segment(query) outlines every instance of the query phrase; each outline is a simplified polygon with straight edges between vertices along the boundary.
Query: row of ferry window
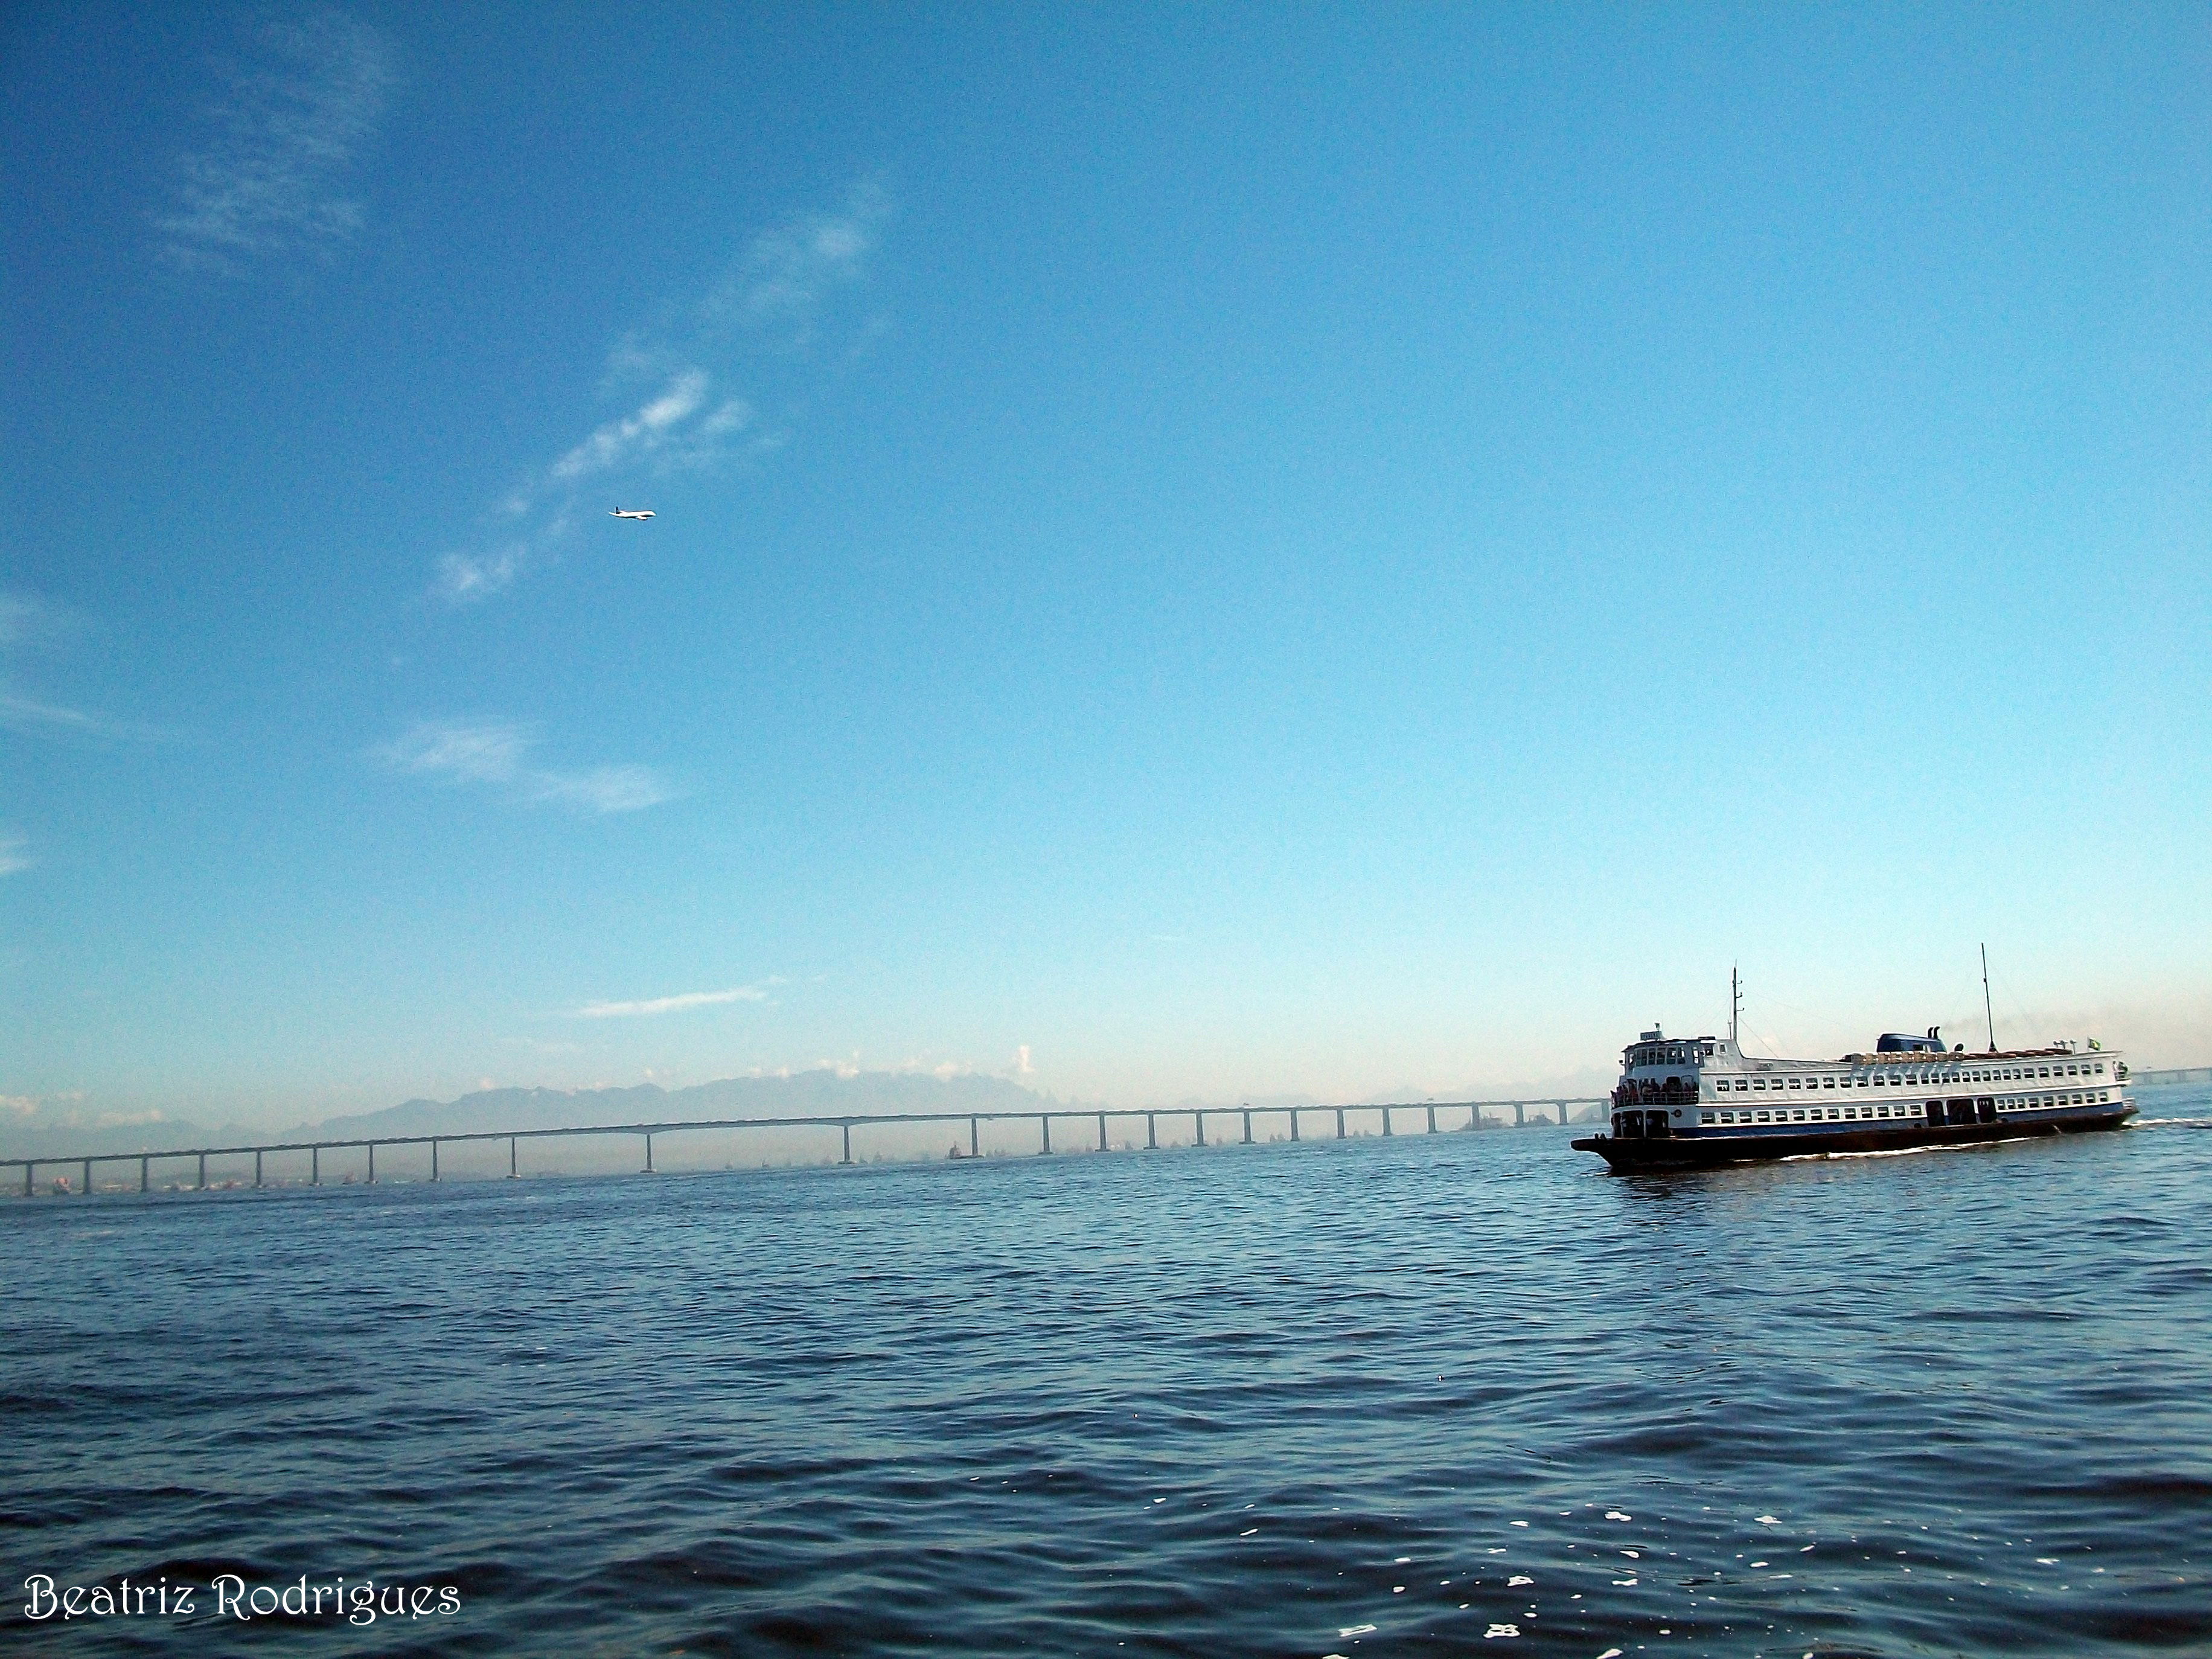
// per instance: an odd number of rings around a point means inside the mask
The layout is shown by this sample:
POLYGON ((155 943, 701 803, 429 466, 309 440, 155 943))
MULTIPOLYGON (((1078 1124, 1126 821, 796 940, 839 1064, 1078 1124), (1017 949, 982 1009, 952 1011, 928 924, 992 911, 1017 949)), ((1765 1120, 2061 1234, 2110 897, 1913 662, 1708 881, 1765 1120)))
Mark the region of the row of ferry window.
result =
POLYGON ((1629 1053, 1627 1064, 1633 1066, 1696 1064, 1700 1059, 1710 1060, 1714 1057, 1715 1050, 1713 1044, 1682 1043, 1657 1044, 1634 1047, 1629 1053))
POLYGON ((1714 1080, 1719 1091, 1802 1089, 1882 1086, 1903 1086, 1925 1082, 2023 1080, 2055 1077, 2103 1075, 2105 1065, 2100 1061, 2057 1066, 1991 1068, 1951 1074, 1940 1078, 1924 1078, 1919 1074, 1876 1073, 1838 1079, 1832 1076, 1822 1078, 1721 1078, 1714 1080))
MULTIPOLYGON (((1698 1115, 1700 1124, 1807 1121, 1809 1109, 1800 1108, 1792 1115, 1790 1109, 1732 1111, 1701 1111, 1698 1115)), ((1899 1103, 1893 1109, 1887 1104, 1827 1109, 1827 1114, 1845 1120, 1856 1120, 1863 1115, 1865 1118, 1919 1117, 1919 1109, 1899 1103)), ((1822 1109, 1810 1109, 1810 1116, 1817 1121, 1823 1117, 1822 1109)))
MULTIPOLYGON (((1900 1103, 1893 1109, 1887 1104, 1858 1107, 1701 1111, 1698 1117, 1702 1125, 1782 1121, 1839 1121, 1921 1117, 1920 1107, 1900 1103)), ((2005 1097, 1996 1102, 1999 1111, 2014 1111, 2104 1103, 2109 1100, 2109 1091, 2094 1091, 2079 1093, 2005 1097)))

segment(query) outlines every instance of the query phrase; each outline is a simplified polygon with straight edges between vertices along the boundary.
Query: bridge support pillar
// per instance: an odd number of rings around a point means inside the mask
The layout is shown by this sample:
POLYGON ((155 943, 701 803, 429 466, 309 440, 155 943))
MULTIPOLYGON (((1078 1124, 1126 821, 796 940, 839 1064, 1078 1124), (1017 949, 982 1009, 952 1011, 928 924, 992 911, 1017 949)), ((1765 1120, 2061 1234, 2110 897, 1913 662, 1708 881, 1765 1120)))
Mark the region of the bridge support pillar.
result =
POLYGON ((82 1195, 89 1196, 92 1190, 92 1177, 91 1159, 85 1159, 82 1167, 82 1195))
POLYGON ((1097 1150, 1102 1152, 1108 1151, 1106 1117, 1105 1114, 1100 1113, 1097 1120, 1098 1137, 1097 1150))
POLYGON ((1252 1120, 1250 1111, 1247 1109, 1243 1112, 1243 1144, 1249 1145, 1252 1144, 1252 1120))
POLYGON ((436 1182, 439 1179, 439 1145, 437 1139, 434 1138, 430 1143, 430 1182, 436 1182))
POLYGON ((311 1148, 311 1186, 319 1186, 319 1146, 311 1148))
POLYGON ((509 1178, 519 1178, 517 1140, 515 1137, 510 1137, 510 1165, 509 1178))
POLYGON ((851 1125, 848 1122, 840 1125, 842 1139, 842 1164, 848 1165, 853 1162, 851 1152, 850 1134, 851 1125))
POLYGON ((975 1116, 971 1115, 970 1123, 970 1157, 980 1156, 979 1119, 975 1116))
POLYGON ((368 1146, 368 1163, 367 1184, 373 1185, 375 1178, 374 1164, 374 1156, 376 1143, 371 1141, 368 1146))
POLYGON ((257 1189, 262 1188, 264 1182, 263 1152, 258 1149, 255 1153, 255 1169, 254 1185, 257 1189))
POLYGON ((1203 1121, 1204 1115, 1202 1111, 1194 1113, 1196 1146, 1202 1148, 1206 1146, 1203 1121))
POLYGON ((33 1176, 34 1165, 27 1160, 24 1169, 24 1197, 28 1198, 33 1195, 33 1176))
POLYGON ((1525 1111, 1523 1103, 1516 1102, 1512 1103, 1515 1114, 1516 1127, 1525 1127, 1525 1111))
POLYGON ((1382 1109, 1383 1135, 1388 1138, 1393 1134, 1392 1118, 1392 1111, 1390 1106, 1385 1105, 1382 1109))
POLYGON ((1346 1115, 1344 1109, 1339 1107, 1335 1109, 1336 1128, 1336 1138, 1340 1139, 1346 1138, 1346 1115))
POLYGON ((1426 1108, 1427 1133, 1433 1134, 1437 1132, 1435 1107, 1431 1105, 1426 1108))
POLYGON ((149 1158, 142 1156, 141 1164, 141 1194, 146 1193, 149 1187, 149 1158))
POLYGON ((1289 1114, 1290 1140, 1296 1145, 1299 1140, 1299 1121, 1297 1110, 1294 1107, 1289 1114))
POLYGON ((1049 1115, 1040 1115, 1041 1137, 1041 1149, 1040 1155, 1048 1155, 1052 1151, 1049 1135, 1049 1115))
POLYGON ((1157 1149, 1157 1124, 1156 1115, 1149 1112, 1146 1114, 1147 1136, 1146 1146, 1148 1149, 1157 1149))
POLYGON ((206 1154, 203 1152, 198 1155, 198 1189, 204 1191, 206 1185, 206 1154))

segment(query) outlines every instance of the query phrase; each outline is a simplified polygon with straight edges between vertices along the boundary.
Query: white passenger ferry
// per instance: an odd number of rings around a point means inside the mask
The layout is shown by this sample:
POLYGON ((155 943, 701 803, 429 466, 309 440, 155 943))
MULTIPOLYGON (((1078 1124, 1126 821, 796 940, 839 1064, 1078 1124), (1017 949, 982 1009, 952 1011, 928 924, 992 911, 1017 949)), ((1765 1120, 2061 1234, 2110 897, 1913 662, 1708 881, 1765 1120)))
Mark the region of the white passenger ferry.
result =
POLYGON ((2041 1048, 1966 1054, 1962 1044, 1947 1049, 1936 1028, 1922 1036, 1884 1035, 1872 1053, 1854 1053, 1832 1060, 1761 1059, 1744 1055, 1734 1036, 1668 1039, 1656 1027, 1625 1049, 1621 1080, 1612 1097, 1610 1132, 1573 1141, 1575 1148, 1598 1153, 1615 1170, 1702 1164, 1829 1153, 1883 1151, 2117 1127, 2135 1113, 2124 1089, 2130 1073, 2121 1056, 2091 1042, 2084 1050, 2065 1042, 2041 1048))

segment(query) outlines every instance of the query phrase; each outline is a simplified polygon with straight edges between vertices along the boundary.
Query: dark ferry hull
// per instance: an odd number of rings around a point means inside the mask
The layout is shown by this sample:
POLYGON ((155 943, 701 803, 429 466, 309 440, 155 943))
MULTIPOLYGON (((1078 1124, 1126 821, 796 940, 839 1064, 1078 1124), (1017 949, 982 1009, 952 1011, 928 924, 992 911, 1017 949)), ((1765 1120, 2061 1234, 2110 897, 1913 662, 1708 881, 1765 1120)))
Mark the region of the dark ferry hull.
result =
POLYGON ((1707 1129, 1681 1135, 1646 1138, 1587 1137, 1572 1141, 1573 1148, 1602 1156, 1613 1171, 1692 1168, 1814 1156, 1907 1151, 1923 1147, 1961 1146, 2117 1129, 2136 1113, 2133 1105, 2115 1105, 2029 1121, 2012 1120, 1946 1125, 1878 1123, 1859 1128, 1806 1133, 1741 1133, 1707 1129))

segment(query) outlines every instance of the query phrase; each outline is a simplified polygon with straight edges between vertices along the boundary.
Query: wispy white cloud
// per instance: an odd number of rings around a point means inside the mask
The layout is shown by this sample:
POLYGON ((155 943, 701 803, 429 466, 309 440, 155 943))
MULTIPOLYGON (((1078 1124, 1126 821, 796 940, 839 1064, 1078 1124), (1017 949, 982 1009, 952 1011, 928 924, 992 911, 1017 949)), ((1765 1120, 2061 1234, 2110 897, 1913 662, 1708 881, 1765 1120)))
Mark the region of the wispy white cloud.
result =
POLYGON ((377 759, 404 772, 441 778, 454 783, 497 787, 525 802, 563 805, 600 815, 640 811, 674 798, 674 793, 653 769, 635 764, 564 770, 532 764, 530 756, 538 741, 530 729, 509 721, 419 721, 404 734, 373 751, 377 759))
POLYGON ((0 591, 0 728, 32 734, 162 741, 173 735, 163 729, 23 694, 11 688, 13 662, 22 652, 60 647, 84 629, 84 618, 74 611, 21 591, 0 591))
POLYGON ((396 53, 380 33, 334 9, 319 9, 261 23, 238 58, 218 65, 223 88, 206 111, 206 141, 180 157, 173 203, 154 218, 164 257, 177 264, 236 276, 256 259, 304 252, 325 258, 356 233, 363 219, 361 202, 345 191, 351 163, 373 137, 395 76, 396 53))
POLYGON ((105 1109, 88 1103, 90 1098, 86 1090, 75 1089, 43 1095, 0 1095, 0 1115, 15 1121, 15 1127, 42 1129, 87 1129, 138 1126, 166 1121, 164 1113, 157 1109, 127 1111, 105 1109))
POLYGON ((0 875, 14 874, 31 867, 32 860, 27 854, 28 840, 20 834, 0 832, 0 875))
POLYGON ((80 710, 42 702, 9 693, 0 692, 0 723, 18 730, 41 726, 58 727, 104 735, 106 726, 99 716, 80 710))
POLYGON ((532 740, 520 726, 501 722, 418 722, 406 735, 379 750, 384 758, 407 771, 440 775, 466 782, 510 782, 521 770, 521 758, 532 740))
MULTIPOLYGON (((441 558, 431 592, 456 607, 478 603, 507 588, 570 537, 585 491, 615 483, 713 470, 781 447, 783 419, 800 403, 807 378, 822 373, 833 296, 861 284, 891 208, 882 185, 865 181, 836 211, 799 216, 757 234, 708 294, 659 326, 629 333, 610 352, 605 389, 630 411, 604 422, 508 491, 498 504, 499 544, 490 550, 450 552, 441 558), (763 418, 763 404, 785 417, 763 418)), ((598 506, 644 504, 608 496, 586 516, 599 522, 598 506)), ((869 337, 864 325, 851 331, 855 341, 869 337)))
POLYGON ((61 614, 51 605, 29 594, 0 591, 0 647, 13 647, 52 635, 61 625, 61 614))
POLYGON ((740 399, 726 399, 698 428, 699 435, 708 438, 719 438, 744 430, 751 422, 752 410, 740 399))
POLYGON ((653 770, 641 765, 625 765, 598 768, 578 773, 534 772, 528 776, 532 800, 572 805, 603 814, 642 810, 671 799, 672 793, 653 770))
POLYGON ((0 653, 56 650, 64 647, 84 632, 88 619, 75 609, 22 590, 0 590, 0 653))
POLYGON ((833 290, 858 282, 891 210, 888 196, 879 181, 866 180, 854 188, 840 211, 799 216, 756 234, 742 258, 702 303, 701 313, 709 330, 797 326, 803 337, 826 298, 833 290))
MULTIPOLYGON (((942 1081, 981 1074, 978 1067, 970 1061, 955 1059, 933 1060, 926 1055, 909 1056, 884 1068, 885 1073, 891 1075, 929 1076, 942 1081)), ((843 1070, 844 1062, 823 1062, 826 1066, 836 1064, 842 1075, 857 1075, 860 1069, 856 1054, 850 1071, 843 1070)))
POLYGON ((659 446, 704 403, 709 378, 703 370, 691 368, 675 376, 662 392, 629 416, 602 426, 553 465, 550 475, 556 479, 568 480, 605 471, 659 446))
POLYGON ((785 982, 781 977, 772 976, 757 983, 719 990, 686 993, 641 1000, 589 1002, 572 1011, 574 1017, 590 1018, 648 1017, 704 1006, 769 1000, 771 989, 785 982))
POLYGON ((172 740, 175 734, 170 729, 112 717, 100 713, 46 702, 0 690, 0 726, 23 732, 71 732, 85 736, 158 743, 172 740))
POLYGON ((441 560, 434 591, 449 604, 464 605, 484 599, 508 586, 520 572, 527 556, 527 548, 517 544, 491 554, 472 555, 449 553, 441 560))

